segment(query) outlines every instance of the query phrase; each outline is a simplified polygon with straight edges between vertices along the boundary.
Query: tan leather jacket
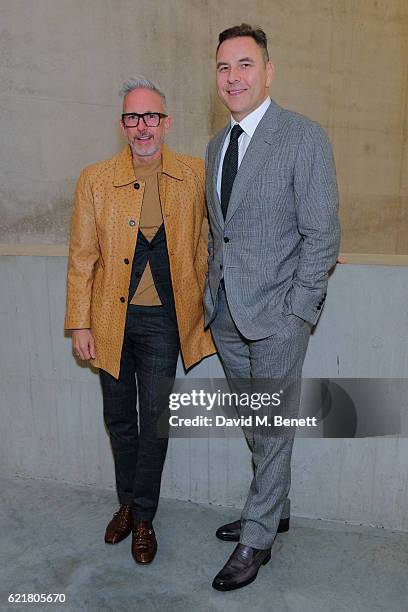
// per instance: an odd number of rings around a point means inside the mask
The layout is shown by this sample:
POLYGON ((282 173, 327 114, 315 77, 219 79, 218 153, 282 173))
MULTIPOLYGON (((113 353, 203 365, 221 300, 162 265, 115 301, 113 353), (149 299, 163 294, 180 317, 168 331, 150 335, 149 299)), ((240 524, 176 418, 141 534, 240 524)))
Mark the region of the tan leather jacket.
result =
MULTIPOLYGON (((136 243, 144 189, 142 181, 138 189, 134 187, 136 181, 130 148, 128 144, 118 155, 83 169, 78 182, 72 218, 67 280, 67 305, 65 323, 65 329, 90 328, 94 334, 96 346, 96 358, 92 363, 118 378, 123 339, 132 262, 136 243)), ((161 199, 182 355, 185 368, 190 367, 215 350, 209 331, 204 332, 202 296, 207 265, 207 246, 205 237, 204 165, 201 159, 177 153, 164 146, 159 190, 161 199)))

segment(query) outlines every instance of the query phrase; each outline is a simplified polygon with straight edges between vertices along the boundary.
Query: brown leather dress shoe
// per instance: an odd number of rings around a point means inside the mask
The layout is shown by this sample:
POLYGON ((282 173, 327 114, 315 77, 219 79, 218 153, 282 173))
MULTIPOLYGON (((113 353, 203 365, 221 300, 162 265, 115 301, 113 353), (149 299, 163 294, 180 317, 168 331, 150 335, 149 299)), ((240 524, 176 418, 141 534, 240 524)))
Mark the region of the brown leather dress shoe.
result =
MULTIPOLYGON (((241 522, 242 521, 239 520, 223 525, 217 529, 216 533, 216 537, 221 540, 226 541, 234 541, 238 542, 240 538, 241 522)), ((281 519, 278 526, 277 533, 287 532, 289 529, 289 517, 281 519)))
POLYGON ((239 543, 222 569, 215 577, 212 584, 213 588, 219 591, 227 591, 241 588, 251 583, 256 579, 260 566, 268 563, 271 557, 271 549, 257 549, 239 543))
POLYGON ((157 552, 157 543, 154 530, 151 522, 140 522, 138 523, 134 523, 132 530, 132 545, 131 550, 133 558, 138 563, 147 564, 152 562, 157 552))
POLYGON ((130 534, 132 527, 132 517, 131 506, 126 504, 121 504, 119 509, 113 516, 106 529, 105 536, 105 543, 112 544, 116 544, 123 540, 130 534))

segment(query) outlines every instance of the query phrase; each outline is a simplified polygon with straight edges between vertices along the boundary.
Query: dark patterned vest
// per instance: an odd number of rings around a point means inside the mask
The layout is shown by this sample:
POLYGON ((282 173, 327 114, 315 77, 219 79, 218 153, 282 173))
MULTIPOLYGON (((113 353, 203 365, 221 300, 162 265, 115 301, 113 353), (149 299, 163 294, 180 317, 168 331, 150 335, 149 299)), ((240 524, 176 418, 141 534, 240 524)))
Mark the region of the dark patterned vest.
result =
POLYGON ((138 233, 137 240, 132 266, 128 301, 130 302, 136 291, 144 270, 149 260, 150 266, 155 286, 163 306, 164 306, 168 315, 176 322, 176 316, 170 269, 164 224, 162 224, 150 243, 139 229, 138 233))

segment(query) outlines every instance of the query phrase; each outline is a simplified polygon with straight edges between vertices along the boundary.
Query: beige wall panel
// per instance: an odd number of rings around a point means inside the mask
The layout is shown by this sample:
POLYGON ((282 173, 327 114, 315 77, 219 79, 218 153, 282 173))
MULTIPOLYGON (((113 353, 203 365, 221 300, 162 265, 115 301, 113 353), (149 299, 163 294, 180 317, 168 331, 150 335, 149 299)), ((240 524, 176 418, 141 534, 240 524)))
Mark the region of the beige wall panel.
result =
MULTIPOLYGON (((275 63, 276 77, 270 93, 279 103, 319 121, 328 131, 333 143, 337 166, 343 229, 342 250, 346 252, 408 254, 408 227, 405 210, 406 202, 403 197, 408 188, 407 87, 408 61, 408 3, 404 1, 341 1, 304 1, 298 2, 252 2, 250 12, 246 2, 237 2, 232 19, 228 4, 209 3, 212 9, 211 32, 215 46, 219 30, 242 21, 261 24, 268 34, 271 59, 275 63)), ((214 113, 210 132, 215 133, 225 122, 225 115, 214 95, 211 106, 214 113)))
POLYGON ((178 112, 173 113, 173 125, 171 138, 169 138, 169 143, 177 150, 187 152, 190 154, 204 158, 205 154, 206 145, 208 141, 208 113, 197 112, 195 113, 178 112))
POLYGON ((401 255, 408 252, 407 228, 408 224, 408 197, 400 198, 343 196, 344 200, 340 215, 342 227, 347 229, 343 235, 343 251, 347 253, 372 253, 401 255))
POLYGON ((81 168, 98 159, 96 153, 102 159, 110 156, 122 146, 119 130, 116 120, 116 109, 111 106, 85 104, 81 105, 74 102, 56 103, 56 101, 7 97, 0 100, 0 117, 6 117, 8 128, 3 137, 3 146, 0 150, 0 168, 6 179, 0 183, 0 195, 3 214, 0 218, 0 241, 54 244, 65 243, 75 185, 81 168), (27 113, 27 103, 30 109, 27 113))
POLYGON ((0 152, 0 242, 65 244, 74 184, 82 167, 116 153, 123 144, 116 122, 121 110, 117 91, 123 79, 140 72, 158 81, 167 93, 170 112, 174 115, 174 125, 169 144, 192 154, 203 155, 208 139, 228 121, 228 114, 217 98, 215 86, 215 55, 218 33, 225 28, 243 21, 261 25, 269 36, 271 57, 276 66, 276 78, 270 92, 277 102, 321 122, 332 139, 337 164, 343 223, 343 252, 407 254, 408 232, 404 209, 408 188, 408 1, 402 0, 259 0, 249 3, 245 0, 169 0, 160 3, 143 0, 18 0, 0 3, 0 71, 0 120, 4 146, 0 152))
POLYGON ((342 193, 357 196, 365 196, 377 198, 384 196, 400 197, 400 183, 402 140, 402 135, 397 132, 386 133, 373 130, 367 130, 339 128, 332 139, 336 154, 338 178, 342 193))
POLYGON ((62 244, 66 243, 71 208, 75 184, 81 168, 118 152, 124 143, 118 125, 121 109, 118 91, 124 79, 139 73, 156 80, 167 94, 169 112, 175 114, 174 131, 168 140, 170 144, 190 153, 202 155, 208 138, 208 47, 206 2, 168 1, 159 3, 142 0, 87 0, 17 0, 11 3, 0 3, 1 38, 0 118, 3 145, 0 151, 0 242, 62 244))
POLYGON ((403 138, 401 164, 401 193, 403 197, 408 197, 408 23, 407 23, 403 47, 404 51, 404 55, 407 59, 407 64, 406 73, 407 77, 405 81, 405 88, 401 96, 401 100, 403 108, 403 112, 405 119, 403 130, 402 132, 403 138))

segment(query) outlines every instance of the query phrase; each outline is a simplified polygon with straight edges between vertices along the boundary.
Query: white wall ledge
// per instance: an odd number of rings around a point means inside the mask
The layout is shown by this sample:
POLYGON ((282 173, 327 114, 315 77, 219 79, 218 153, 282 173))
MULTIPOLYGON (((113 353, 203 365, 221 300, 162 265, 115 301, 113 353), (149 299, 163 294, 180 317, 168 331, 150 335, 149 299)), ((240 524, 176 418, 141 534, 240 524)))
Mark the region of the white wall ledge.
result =
MULTIPOLYGON (((0 256, 68 256, 68 246, 64 245, 42 244, 16 244, 0 243, 0 256)), ((341 253, 339 256, 339 262, 342 264, 361 265, 378 265, 401 266, 408 266, 408 255, 382 254, 356 253, 341 253)))

